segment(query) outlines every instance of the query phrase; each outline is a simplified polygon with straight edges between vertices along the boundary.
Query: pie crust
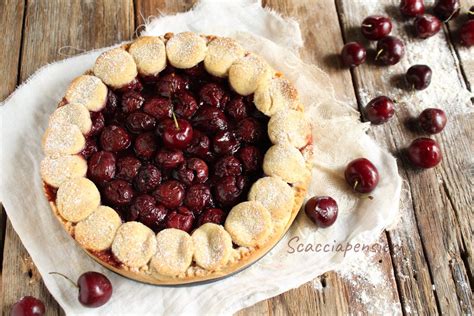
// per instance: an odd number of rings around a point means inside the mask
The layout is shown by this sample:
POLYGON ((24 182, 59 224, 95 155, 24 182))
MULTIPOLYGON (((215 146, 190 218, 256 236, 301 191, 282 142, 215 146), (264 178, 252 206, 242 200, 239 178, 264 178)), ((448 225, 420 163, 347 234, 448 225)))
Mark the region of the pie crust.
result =
POLYGON ((177 34, 169 33, 161 37, 142 37, 129 44, 106 51, 98 57, 92 71, 75 79, 69 87, 63 100, 53 114, 43 139, 43 150, 46 156, 40 165, 45 192, 55 215, 69 233, 92 258, 109 269, 130 278, 152 284, 182 284, 217 279, 234 273, 248 266, 266 254, 281 238, 288 229, 301 208, 310 178, 312 143, 310 123, 305 119, 296 89, 282 74, 273 70, 263 58, 253 52, 245 52, 240 44, 231 39, 185 32, 177 34), (158 77, 168 61, 175 68, 187 69, 202 63, 207 72, 217 77, 226 78, 233 89, 242 96, 254 94, 253 98, 256 108, 271 119, 268 125, 269 138, 273 144, 263 157, 263 175, 249 187, 248 200, 234 205, 228 214, 224 224, 206 223, 189 232, 172 228, 163 229, 156 234, 147 226, 135 220, 124 222, 117 210, 104 199, 95 184, 86 177, 87 165, 79 153, 87 149, 86 137, 91 129, 91 118, 84 109, 94 112, 101 111, 106 104, 108 89, 119 90, 136 83, 138 74, 144 80, 150 77, 158 77))

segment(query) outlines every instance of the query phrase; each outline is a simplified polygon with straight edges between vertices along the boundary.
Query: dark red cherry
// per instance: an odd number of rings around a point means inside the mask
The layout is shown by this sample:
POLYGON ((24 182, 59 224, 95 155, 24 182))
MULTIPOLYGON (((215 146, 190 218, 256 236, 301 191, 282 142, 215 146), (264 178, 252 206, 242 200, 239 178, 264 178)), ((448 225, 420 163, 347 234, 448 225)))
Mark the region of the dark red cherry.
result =
POLYGON ((172 116, 172 106, 171 102, 169 98, 154 97, 146 101, 143 106, 143 111, 148 114, 153 116, 154 117, 158 120, 162 120, 166 118, 171 118, 172 116))
POLYGON ((189 187, 186 194, 184 201, 184 205, 196 213, 200 213, 204 208, 209 207, 212 202, 211 190, 209 186, 205 184, 194 184, 189 187))
POLYGON ((427 14, 423 14, 425 15, 420 15, 415 18, 414 22, 415 32, 417 37, 425 39, 426 38, 433 36, 440 31, 441 27, 441 22, 437 17, 427 14))
POLYGON ((98 307, 103 305, 108 302, 112 295, 113 290, 112 285, 109 279, 104 275, 100 273, 91 271, 83 273, 78 279, 77 284, 79 288, 79 294, 78 299, 81 304, 87 307, 98 307))
POLYGON ((195 66, 190 68, 184 69, 183 70, 184 73, 190 76, 197 77, 205 76, 207 73, 204 67, 204 63, 201 62, 195 66))
POLYGON ((143 159, 151 159, 154 155, 158 147, 156 138, 153 132, 148 132, 146 133, 140 134, 136 139, 134 145, 134 151, 138 157, 142 158, 143 159))
POLYGON ((131 142, 130 136, 124 128, 115 125, 111 125, 105 127, 102 132, 100 138, 100 144, 102 148, 107 151, 114 152, 118 152, 126 149, 130 146, 131 142))
POLYGON ((98 152, 99 149, 98 148, 97 143, 94 138, 87 138, 86 141, 84 149, 79 153, 87 160, 95 153, 98 152))
POLYGON ((469 20, 470 20, 474 19, 474 6, 471 6, 471 7, 468 12, 467 15, 469 20))
POLYGON ((439 164, 442 159, 442 155, 441 150, 438 143, 434 140, 429 138, 418 138, 413 141, 410 145, 408 149, 408 157, 411 163, 417 167, 424 168, 430 168, 434 167, 439 164))
POLYGON ((221 86, 215 83, 207 83, 200 89, 199 96, 202 103, 213 107, 217 107, 224 108, 229 99, 229 97, 221 86))
POLYGON ((240 147, 240 143, 236 138, 233 132, 225 131, 220 131, 214 136, 213 141, 213 148, 214 152, 218 155, 231 154, 235 154, 233 153, 237 152, 240 147))
POLYGON ((129 221, 136 221, 142 212, 143 213, 147 212, 151 209, 156 207, 156 201, 151 195, 143 194, 134 199, 134 200, 130 207, 129 213, 127 217, 128 222, 129 221))
POLYGON ((105 119, 102 113, 103 112, 90 112, 91 122, 92 120, 92 126, 88 136, 93 136, 97 135, 101 133, 105 125, 105 119))
POLYGON ((389 35, 392 29, 392 23, 390 18, 384 16, 378 15, 374 15, 368 17, 363 20, 361 27, 362 34, 369 40, 379 40, 388 35, 389 35))
POLYGON ((227 176, 237 176, 242 174, 242 166, 241 162, 235 157, 230 155, 228 156, 223 157, 216 162, 214 166, 214 175, 221 178, 227 176))
POLYGON ((44 305, 42 301, 34 297, 30 296, 23 296, 20 300, 13 304, 10 314, 10 316, 41 316, 45 314, 46 310, 44 305))
POLYGON ((208 177, 208 167, 206 163, 202 160, 198 158, 191 158, 186 160, 185 164, 181 165, 177 171, 177 178, 182 182, 187 185, 194 183, 203 183, 207 181, 208 177))
POLYGON ((348 184, 356 191, 360 193, 368 193, 373 191, 377 185, 379 180, 379 176, 377 168, 366 158, 359 158, 350 162, 347 166, 345 170, 345 178, 348 184))
POLYGON ((177 92, 183 90, 187 88, 185 79, 184 78, 174 73, 164 75, 161 79, 160 78, 157 84, 157 91, 160 95, 165 97, 169 97, 173 95, 177 92))
POLYGON ((472 20, 470 20, 463 24, 460 30, 460 43, 465 46, 469 47, 474 45, 474 20, 470 19, 472 20))
POLYGON ((154 129, 156 125, 156 119, 152 116, 148 114, 141 112, 135 112, 128 115, 126 121, 126 126, 129 131, 133 133, 138 133, 146 131, 149 131, 154 129))
POLYGON ((213 155, 210 150, 211 144, 209 137, 205 135, 197 130, 193 130, 193 137, 190 143, 186 149, 186 153, 192 156, 195 156, 208 161, 212 159, 213 155))
POLYGON ((422 0, 401 0, 399 8, 401 13, 406 16, 413 17, 423 14, 425 11, 424 1, 422 0))
POLYGON ((192 212, 190 211, 185 207, 179 207, 177 211, 170 212, 166 218, 166 223, 165 224, 167 228, 172 228, 179 229, 185 231, 189 233, 192 229, 194 221, 194 216, 192 212))
POLYGON ((393 36, 387 36, 377 42, 377 51, 376 60, 379 60, 382 64, 387 65, 393 65, 399 62, 403 56, 405 52, 405 48, 403 42, 399 39, 393 36))
POLYGON ((157 202, 162 204, 168 208, 173 209, 181 205, 184 199, 185 193, 185 189, 183 184, 175 180, 169 180, 157 186, 159 187, 154 191, 153 196, 156 198, 157 202))
POLYGON ((198 105, 192 94, 186 91, 182 91, 175 94, 174 101, 174 110, 176 115, 181 118, 187 119, 191 119, 194 115, 198 109, 198 105))
POLYGON ((110 88, 107 93, 107 98, 106 105, 102 112, 103 112, 104 115, 109 118, 113 116, 116 112, 118 108, 119 104, 118 98, 116 94, 115 94, 110 88))
POLYGON ((177 119, 176 122, 169 120, 166 124, 163 131, 163 144, 167 147, 173 149, 185 149, 192 139, 193 135, 193 129, 190 123, 183 119, 177 119))
POLYGON ((116 164, 116 170, 115 177, 117 178, 126 180, 130 182, 138 173, 139 168, 140 170, 141 164, 140 160, 134 157, 129 156, 125 156, 117 159, 116 164))
POLYGON ((152 196, 144 194, 136 198, 132 205, 130 209, 132 213, 136 216, 137 220, 149 227, 155 231, 159 230, 169 210, 162 205, 156 204, 156 200, 152 196))
POLYGON ((157 153, 155 157, 155 161, 157 165, 164 169, 172 169, 176 168, 182 164, 184 163, 184 156, 182 151, 177 149, 175 149, 161 148, 157 153))
POLYGON ((418 120, 420 127, 426 132, 430 134, 436 134, 441 132, 444 128, 447 122, 447 118, 445 113, 443 110, 435 108, 427 108, 420 113, 418 120))
POLYGON ((122 104, 122 111, 125 113, 131 113, 136 111, 141 108, 145 100, 141 94, 135 91, 131 91, 126 93, 122 96, 121 106, 122 104))
POLYGON ((259 149, 254 146, 245 146, 238 151, 237 156, 242 163, 245 172, 255 172, 259 170, 261 168, 262 164, 263 158, 262 154, 259 149))
POLYGON ((236 121, 240 121, 249 116, 249 115, 251 111, 250 106, 245 102, 243 97, 241 96, 237 96, 228 102, 225 108, 225 111, 227 115, 236 121))
POLYGON ((341 52, 341 58, 344 65, 348 67, 354 67, 359 65, 365 62, 366 58, 366 50, 360 43, 356 42, 351 42, 346 44, 345 44, 341 52))
POLYGON ((239 199, 244 189, 246 183, 244 178, 240 176, 236 177, 230 176, 226 176, 217 181, 214 188, 215 192, 214 196, 219 203, 224 206, 229 206, 235 204, 239 199))
POLYGON ((238 123, 235 131, 236 137, 244 142, 251 144, 257 144, 261 141, 263 137, 265 132, 262 126, 256 119, 252 118, 246 118, 238 123))
POLYGON ((104 151, 100 151, 92 155, 88 162, 88 166, 87 175, 91 180, 97 183, 102 183, 110 180, 114 178, 116 170, 116 161, 115 157, 112 153, 104 151))
POLYGON ((136 78, 131 81, 131 82, 120 88, 117 90, 123 94, 128 92, 133 91, 139 92, 143 90, 143 86, 139 79, 137 78, 136 78))
POLYGON ((328 196, 320 196, 316 197, 313 197, 306 202, 305 209, 306 214, 314 223, 320 227, 325 228, 330 226, 336 221, 338 213, 338 206, 335 200, 328 196))
POLYGON ((431 81, 432 73, 431 68, 426 65, 413 65, 408 69, 405 77, 409 85, 417 90, 421 90, 426 89, 429 85, 431 81))
POLYGON ((215 223, 213 224, 223 225, 226 215, 224 211, 220 209, 216 208, 211 208, 204 211, 199 218, 197 224, 198 227, 203 225, 207 223, 215 223))
POLYGON ((387 122, 394 114, 394 105, 393 101, 389 98, 385 96, 380 96, 371 100, 367 105, 365 109, 365 116, 372 124, 377 125, 387 122))
POLYGON ((460 1, 458 0, 438 0, 435 5, 434 8, 434 12, 436 16, 444 22, 447 22, 453 18, 459 15, 460 9, 460 1))
POLYGON ((228 126, 228 122, 226 118, 224 113, 219 109, 214 107, 206 106, 200 109, 196 114, 193 120, 195 127, 205 132, 211 133, 215 133, 219 131, 227 130, 228 126))
POLYGON ((124 180, 118 179, 114 179, 106 184, 103 192, 106 199, 110 203, 115 206, 121 206, 130 204, 134 196, 134 192, 131 184, 124 180))
POLYGON ((147 193, 153 191, 161 182, 162 177, 159 169, 153 165, 147 165, 142 167, 139 171, 137 175, 134 179, 134 185, 137 190, 142 193, 147 193))

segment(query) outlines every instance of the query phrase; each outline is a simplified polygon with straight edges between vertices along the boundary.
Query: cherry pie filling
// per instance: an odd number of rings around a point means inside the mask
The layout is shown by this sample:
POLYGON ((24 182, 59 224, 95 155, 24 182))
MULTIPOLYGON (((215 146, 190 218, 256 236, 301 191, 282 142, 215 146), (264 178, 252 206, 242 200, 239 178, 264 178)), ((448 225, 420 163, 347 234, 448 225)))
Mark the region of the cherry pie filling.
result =
POLYGON ((214 77, 207 73, 201 63, 193 68, 182 70, 169 66, 156 77, 140 77, 125 87, 117 90, 109 89, 106 107, 101 112, 91 112, 92 129, 86 137, 86 145, 81 154, 87 161, 88 167, 87 177, 99 187, 103 203, 115 209, 124 221, 139 221, 156 232, 166 228, 175 228, 188 232, 208 222, 222 225, 233 206, 245 200, 251 184, 263 175, 262 166, 263 156, 271 144, 267 134, 268 118, 255 108, 252 95, 244 97, 234 92, 225 79, 214 77))

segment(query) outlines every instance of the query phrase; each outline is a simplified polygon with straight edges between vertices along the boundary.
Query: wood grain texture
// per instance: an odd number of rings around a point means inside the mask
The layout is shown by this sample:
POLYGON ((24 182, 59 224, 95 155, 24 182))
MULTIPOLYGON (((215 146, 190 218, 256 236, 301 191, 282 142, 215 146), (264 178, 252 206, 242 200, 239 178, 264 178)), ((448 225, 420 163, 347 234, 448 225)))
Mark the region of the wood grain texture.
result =
MULTIPOLYGON (((25 20, 23 34, 23 47, 21 57, 20 82, 26 80, 32 73, 45 64, 88 50, 114 44, 132 37, 134 30, 134 15, 133 2, 128 0, 112 1, 108 0, 92 1, 63 1, 58 0, 54 1, 29 1, 25 13, 25 20), (67 50, 60 48, 67 46, 74 48, 67 50)), ((3 290, 3 310, 5 314, 14 302, 24 295, 34 295, 42 299, 48 307, 47 314, 52 315, 59 314, 61 310, 44 286, 38 273, 27 252, 24 248, 9 222, 6 229, 2 282, 3 290)))
MULTIPOLYGON (((417 115, 419 110, 409 102, 397 108, 396 114, 388 124, 373 128, 378 140, 386 145, 390 151, 401 158, 400 164, 402 173, 409 186, 414 203, 413 212, 422 248, 411 249, 409 243, 401 243, 403 251, 410 254, 409 258, 419 259, 418 263, 423 265, 419 268, 428 269, 432 281, 417 288, 417 280, 411 280, 410 286, 424 294, 422 313, 435 311, 435 307, 427 291, 432 282, 432 289, 435 299, 437 311, 444 314, 472 313, 472 295, 463 259, 466 253, 465 244, 460 229, 458 218, 470 218, 467 200, 472 202, 472 192, 469 185, 457 186, 452 192, 447 183, 465 183, 465 169, 458 167, 469 165, 471 157, 466 151, 470 151, 470 137, 466 136, 472 129, 472 118, 459 122, 460 117, 450 117, 451 122, 443 132, 435 137, 439 142, 446 157, 441 165, 434 169, 423 171, 413 169, 405 159, 404 150, 414 138, 420 137, 420 134, 407 128, 406 122, 417 115), (427 265, 423 264, 422 256, 411 255, 423 249, 427 265), (465 206, 458 210, 453 202, 454 197, 459 197, 459 204, 465 206)), ((391 95, 394 89, 393 82, 387 80, 387 68, 378 66, 369 61, 366 65, 353 69, 353 78, 361 106, 377 95, 391 95)), ((347 39, 365 42, 358 30, 362 18, 370 14, 381 14, 385 12, 364 12, 357 3, 347 0, 337 0, 341 20, 347 39)), ((424 45, 409 35, 404 28, 400 27, 392 32, 403 39, 408 50, 415 45, 424 45)), ((418 239, 416 230, 407 231, 402 227, 389 233, 399 237, 406 242, 411 238, 418 239)), ((384 7, 393 19, 399 20, 398 1, 387 1, 384 7)), ((399 64, 390 67, 390 73, 403 74, 410 65, 405 57, 399 64)), ((446 83, 454 89, 462 89, 465 84, 457 79, 446 83)), ((449 69, 456 69, 456 63, 451 56, 443 56, 443 62, 448 63, 449 69)), ((433 64, 439 62, 434 54, 429 62, 433 64)), ((398 272, 402 270, 402 262, 399 263, 398 272)), ((423 279, 426 283, 429 279, 426 274, 423 279)), ((405 296, 402 300, 409 301, 409 297, 405 296)), ((405 309, 406 314, 410 311, 405 309)))

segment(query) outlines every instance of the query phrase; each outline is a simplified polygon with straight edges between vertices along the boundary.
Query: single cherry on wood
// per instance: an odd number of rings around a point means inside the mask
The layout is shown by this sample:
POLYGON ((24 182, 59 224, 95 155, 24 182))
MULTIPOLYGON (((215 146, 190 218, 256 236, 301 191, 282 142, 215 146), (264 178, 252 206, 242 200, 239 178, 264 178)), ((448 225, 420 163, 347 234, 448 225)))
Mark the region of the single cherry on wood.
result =
POLYGON ((368 17, 363 20, 361 27, 361 31, 365 38, 372 41, 379 40, 388 35, 389 35, 392 29, 392 23, 390 18, 384 16, 378 15, 374 15, 368 17))
POLYGON ((422 0, 401 0, 399 8, 401 13, 406 16, 413 17, 424 13, 425 11, 424 1, 422 0))
POLYGON ((13 304, 10 314, 10 316, 41 316, 45 314, 46 310, 43 302, 40 300, 32 296, 23 296, 20 300, 13 304))
POLYGON ((441 132, 444 128, 447 122, 447 118, 445 113, 443 110, 435 108, 427 108, 420 113, 418 120, 420 127, 426 132, 430 134, 436 134, 441 132))
POLYGON ((428 138, 418 138, 413 141, 410 145, 408 149, 408 157, 411 163, 415 166, 421 168, 430 168, 434 167, 439 164, 442 159, 442 155, 441 150, 439 144, 435 140, 428 138))
POLYGON ((350 67, 354 67, 359 65, 365 62, 366 58, 366 50, 360 43, 356 42, 351 42, 344 45, 344 46, 341 52, 341 58, 344 65, 350 67))
POLYGON ((379 181, 379 174, 377 169, 368 159, 364 158, 359 158, 350 162, 347 166, 345 170, 345 177, 346 181, 356 192, 363 193, 369 193, 373 191, 377 185, 379 181))
POLYGON ((405 76, 406 80, 411 87, 417 90, 421 90, 426 89, 429 85, 431 81, 432 75, 432 71, 430 67, 426 65, 412 65, 407 71, 405 76))
POLYGON ((405 47, 403 42, 399 38, 392 36, 387 36, 377 42, 377 49, 376 47, 377 53, 375 60, 379 61, 385 65, 393 65, 399 62, 405 53, 405 47))
POLYGON ((434 7, 434 11, 435 15, 439 17, 443 22, 447 22, 458 15, 460 10, 460 4, 459 0, 438 0, 435 5, 434 7))
POLYGON ((82 273, 78 279, 77 284, 66 276, 60 273, 54 272, 50 272, 50 274, 54 274, 62 276, 75 286, 78 290, 78 299, 81 304, 86 307, 94 308, 99 307, 103 305, 109 301, 112 295, 113 289, 112 285, 109 279, 104 275, 100 273, 92 271, 82 273))
POLYGON ((472 19, 463 24, 460 30, 460 43, 465 46, 469 47, 474 45, 474 19, 472 19))
POLYGON ((328 196, 315 196, 310 199, 306 202, 305 209, 306 214, 314 223, 320 227, 325 228, 330 226, 336 221, 338 213, 338 206, 336 201, 332 198, 328 196))
POLYGON ((424 39, 433 36, 439 32, 441 28, 441 21, 436 17, 432 15, 426 14, 422 15, 420 15, 415 18, 414 22, 415 32, 417 37, 424 39))
POLYGON ((389 98, 385 96, 380 96, 371 100, 367 105, 365 109, 365 116, 372 124, 377 125, 382 124, 388 121, 394 114, 394 102, 389 98))

